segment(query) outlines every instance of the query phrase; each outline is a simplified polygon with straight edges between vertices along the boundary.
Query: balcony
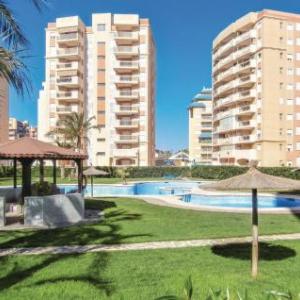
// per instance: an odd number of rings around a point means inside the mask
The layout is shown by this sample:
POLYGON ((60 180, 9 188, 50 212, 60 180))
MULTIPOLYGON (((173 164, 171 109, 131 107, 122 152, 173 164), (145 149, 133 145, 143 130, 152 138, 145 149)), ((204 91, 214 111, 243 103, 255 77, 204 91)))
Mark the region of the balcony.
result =
POLYGON ((79 85, 79 77, 77 76, 63 76, 65 77, 60 77, 57 79, 57 83, 59 86, 74 87, 78 87, 79 85))
POLYGON ((118 46, 120 47, 115 47, 114 50, 115 55, 119 58, 130 58, 135 57, 139 55, 139 51, 138 47, 134 46, 118 46))
POLYGON ((130 149, 113 149, 113 156, 116 157, 137 157, 139 149, 137 148, 132 148, 130 149))
POLYGON ((72 113, 78 113, 79 111, 77 105, 76 107, 72 106, 58 106, 56 109, 58 115, 64 115, 72 113))
POLYGON ((59 92, 57 93, 56 98, 59 100, 70 100, 74 101, 75 100, 79 100, 79 93, 76 89, 75 91, 59 92))
POLYGON ((254 105, 247 105, 240 107, 238 110, 238 115, 250 115, 255 113, 256 111, 256 106, 254 105))
POLYGON ((222 107, 226 107, 231 106, 239 102, 243 102, 249 100, 254 100, 256 96, 256 90, 254 89, 248 89, 237 93, 232 94, 229 96, 220 98, 215 102, 214 109, 221 109, 222 107))
POLYGON ((57 40, 58 44, 71 46, 78 45, 79 43, 79 34, 77 32, 74 32, 70 33, 62 33, 59 35, 57 40))
POLYGON ((219 134, 227 132, 237 131, 248 130, 252 130, 255 128, 256 124, 255 120, 252 120, 242 121, 235 120, 231 123, 226 125, 221 125, 214 128, 214 133, 218 133, 219 134))
POLYGON ((127 115, 138 114, 139 112, 139 107, 137 106, 131 106, 121 105, 123 106, 118 106, 116 112, 117 115, 127 115))
POLYGON ((69 71, 78 70, 79 66, 79 63, 77 62, 71 62, 67 63, 60 63, 56 65, 56 70, 59 71, 69 71))
POLYGON ((117 144, 125 143, 123 144, 132 143, 138 143, 139 141, 139 140, 138 136, 134 135, 118 135, 116 141, 117 144))
POLYGON ((254 134, 249 134, 251 135, 241 135, 233 136, 225 138, 215 138, 213 141, 214 146, 231 145, 245 143, 254 143, 256 140, 256 138, 254 134))
POLYGON ((139 36, 138 32, 126 31, 116 31, 118 32, 114 32, 114 36, 117 43, 121 45, 126 44, 131 44, 138 41, 139 40, 139 36))
POLYGON ((117 101, 126 101, 137 100, 139 97, 139 93, 136 91, 124 90, 120 90, 116 93, 115 97, 117 101))
POLYGON ((70 60, 75 60, 80 58, 79 52, 79 48, 77 47, 73 47, 69 48, 66 48, 57 50, 57 56, 58 58, 62 58, 70 60))
POLYGON ((253 39, 257 37, 256 31, 252 29, 252 30, 246 32, 240 35, 235 38, 235 42, 237 46, 246 42, 246 41, 250 41, 249 42, 253 39))
POLYGON ((238 83, 239 87, 248 88, 252 86, 256 83, 256 76, 254 74, 250 74, 239 78, 238 83))
POLYGON ((114 67, 115 71, 119 73, 126 73, 134 71, 137 71, 139 68, 139 63, 135 61, 121 61, 123 60, 115 62, 114 67))
POLYGON ((120 120, 116 125, 115 127, 119 129, 137 129, 139 127, 139 123, 138 121, 128 120, 120 120))
POLYGON ((249 160, 253 160, 257 159, 256 149, 231 149, 227 151, 225 150, 219 151, 220 159, 224 159, 225 160, 231 157, 233 157, 237 160, 244 159, 249 160))
POLYGON ((116 76, 114 81, 117 86, 120 87, 130 87, 134 85, 138 85, 139 83, 139 77, 137 76, 126 75, 122 75, 120 76, 116 76))

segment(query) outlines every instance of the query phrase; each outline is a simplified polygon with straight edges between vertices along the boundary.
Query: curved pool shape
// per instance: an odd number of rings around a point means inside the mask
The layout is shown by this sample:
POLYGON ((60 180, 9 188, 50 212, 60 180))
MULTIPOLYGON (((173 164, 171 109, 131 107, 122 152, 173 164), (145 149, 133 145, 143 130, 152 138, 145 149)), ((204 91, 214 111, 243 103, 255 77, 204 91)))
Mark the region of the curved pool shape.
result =
MULTIPOLYGON (((106 185, 102 184, 95 184, 93 190, 94 196, 110 196, 145 195, 181 195, 191 193, 192 189, 199 186, 199 182, 170 181, 164 182, 146 182, 136 183, 125 185, 116 185, 110 184, 106 185)), ((77 189, 77 186, 73 185, 59 185, 60 189, 65 193, 71 192, 77 189)), ((89 183, 85 190, 85 196, 91 195, 91 188, 89 183)))
MULTIPOLYGON (((182 197, 182 201, 189 203, 196 204, 203 206, 217 207, 224 208, 252 208, 252 199, 250 195, 249 196, 245 195, 241 196, 221 195, 223 196, 215 195, 211 195, 187 194, 182 197)), ((300 200, 286 197, 266 196, 258 196, 258 207, 261 208, 300 208, 300 200)))

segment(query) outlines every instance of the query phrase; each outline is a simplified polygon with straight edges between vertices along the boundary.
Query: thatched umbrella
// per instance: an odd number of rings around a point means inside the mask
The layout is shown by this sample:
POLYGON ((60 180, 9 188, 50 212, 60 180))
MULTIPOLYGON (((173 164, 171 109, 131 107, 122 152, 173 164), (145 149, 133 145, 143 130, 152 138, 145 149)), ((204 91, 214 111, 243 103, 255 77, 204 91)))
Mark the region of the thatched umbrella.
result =
POLYGON ((278 190, 295 190, 300 189, 300 181, 264 174, 256 169, 256 162, 250 162, 250 169, 244 174, 232 177, 228 179, 218 181, 218 182, 202 186, 200 187, 206 189, 229 190, 252 190, 252 276, 256 277, 258 273, 258 211, 257 190, 265 190, 269 189, 278 190))
POLYGON ((90 167, 83 172, 83 175, 91 177, 91 197, 93 197, 93 176, 101 175, 105 176, 103 175, 108 175, 109 173, 102 170, 99 170, 95 168, 92 166, 90 167))

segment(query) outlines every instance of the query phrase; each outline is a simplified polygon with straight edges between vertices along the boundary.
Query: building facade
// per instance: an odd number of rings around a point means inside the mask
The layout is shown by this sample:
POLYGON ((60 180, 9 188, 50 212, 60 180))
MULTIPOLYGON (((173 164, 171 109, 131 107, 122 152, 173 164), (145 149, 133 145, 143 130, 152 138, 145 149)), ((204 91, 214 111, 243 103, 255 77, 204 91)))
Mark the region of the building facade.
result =
POLYGON ((192 101, 188 108, 189 118, 189 159, 191 164, 201 164, 208 165, 212 164, 212 93, 211 89, 203 88, 200 93, 195 96, 192 101))
POLYGON ((9 133, 8 126, 9 122, 8 111, 8 105, 9 89, 8 84, 6 80, 0 77, 0 143, 2 143, 8 140, 9 133))
POLYGON ((265 10, 260 12, 247 14, 229 26, 217 36, 213 43, 213 113, 214 117, 213 128, 213 156, 215 164, 245 165, 252 159, 257 160, 260 166, 300 166, 300 15, 270 10, 265 10))
POLYGON ((61 119, 72 112, 83 113, 86 118, 94 117, 94 123, 98 128, 89 131, 86 147, 89 157, 89 164, 107 166, 114 166, 118 165, 127 166, 154 166, 155 144, 155 48, 149 20, 141 18, 137 15, 113 14, 92 14, 92 26, 87 26, 77 17, 58 18, 55 23, 49 23, 46 32, 46 73, 43 88, 40 92, 38 117, 39 139, 49 141, 46 133, 58 126, 61 119))
POLYGON ((35 127, 30 126, 28 121, 20 121, 15 118, 10 117, 9 120, 9 140, 15 140, 24 137, 30 137, 36 139, 37 137, 37 128, 35 127))

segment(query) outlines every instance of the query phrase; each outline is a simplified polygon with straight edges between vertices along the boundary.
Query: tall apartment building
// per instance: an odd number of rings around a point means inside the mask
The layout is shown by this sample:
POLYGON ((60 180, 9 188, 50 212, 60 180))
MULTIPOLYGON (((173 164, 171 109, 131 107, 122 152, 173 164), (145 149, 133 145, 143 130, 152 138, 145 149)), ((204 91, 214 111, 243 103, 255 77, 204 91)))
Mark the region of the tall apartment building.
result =
POLYGON ((192 164, 202 164, 208 165, 212 164, 212 92, 210 88, 203 88, 193 99, 191 103, 188 108, 189 118, 189 159, 192 164))
POLYGON ((6 142, 8 139, 8 125, 9 121, 8 112, 8 101, 9 89, 8 84, 6 80, 0 77, 0 143, 6 142))
POLYGON ((92 14, 92 26, 87 26, 77 17, 58 18, 55 23, 50 23, 46 29, 46 78, 40 93, 38 120, 38 139, 50 141, 46 133, 57 126, 61 126, 59 121, 67 115, 73 112, 84 113, 86 118, 95 117, 94 125, 98 125, 100 129, 93 129, 88 132, 89 141, 86 146, 89 157, 89 164, 107 166, 126 165, 145 166, 154 165, 155 147, 155 48, 149 20, 141 18, 137 15, 115 14, 92 14))
POLYGON ((10 117, 9 120, 9 140, 15 140, 20 138, 25 137, 37 138, 37 128, 32 126, 30 126, 28 121, 20 121, 15 118, 10 117))
POLYGON ((252 159, 258 160, 260 166, 300 166, 300 15, 270 10, 265 10, 255 13, 249 13, 230 25, 217 36, 213 43, 213 150, 214 164, 224 164, 245 165, 252 159))

